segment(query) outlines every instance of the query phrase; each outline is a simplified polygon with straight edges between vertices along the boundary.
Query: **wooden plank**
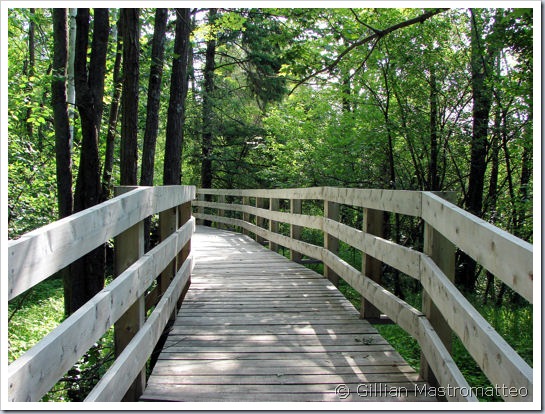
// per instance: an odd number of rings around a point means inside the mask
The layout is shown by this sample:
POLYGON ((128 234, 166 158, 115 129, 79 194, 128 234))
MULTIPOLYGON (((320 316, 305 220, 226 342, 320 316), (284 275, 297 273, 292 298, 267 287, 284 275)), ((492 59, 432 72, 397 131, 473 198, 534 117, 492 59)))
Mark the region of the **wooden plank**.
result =
MULTIPOLYGON (((371 235, 381 237, 384 235, 384 213, 383 211, 366 208, 364 209, 363 224, 363 230, 366 235, 371 235)), ((361 273, 363 275, 379 285, 382 277, 382 263, 367 253, 363 253, 362 258, 361 273)), ((367 299, 365 295, 362 295, 361 300, 360 310, 362 318, 380 318, 381 313, 379 308, 375 307, 372 302, 367 299)))
MULTIPOLYGON (((144 254, 144 222, 141 221, 136 224, 115 237, 114 242, 114 271, 115 277, 120 275, 144 254)), ((115 356, 118 357, 145 322, 145 298, 143 293, 135 301, 119 319, 114 324, 114 346, 115 356)), ((135 401, 142 393, 145 387, 146 381, 146 370, 140 372, 123 397, 123 401, 135 401)), ((115 197, 132 190, 131 187, 116 187, 114 191, 115 197)))
POLYGON ((189 278, 192 267, 193 258, 188 258, 181 267, 176 276, 152 313, 143 326, 86 398, 84 402, 101 401, 119 401, 140 371, 145 369, 145 365, 166 325, 181 293, 189 278))
POLYGON ((387 211, 417 217, 421 215, 421 192, 417 191, 395 190, 373 189, 340 188, 330 187, 325 187, 323 190, 323 200, 359 207, 376 210, 387 211))
MULTIPOLYGON (((333 221, 338 221, 340 211, 339 204, 332 202, 328 201, 324 201, 324 218, 333 221)), ((324 231, 324 248, 334 254, 338 256, 339 244, 339 239, 333 235, 326 231, 324 231)), ((335 273, 333 269, 332 269, 327 266, 323 266, 323 273, 324 277, 332 282, 337 287, 339 283, 339 275, 335 273)))
POLYGON ((10 300, 73 262, 77 259, 150 215, 192 199, 195 193, 195 186, 173 186, 171 187, 139 187, 130 192, 30 232, 16 240, 8 241, 8 300, 10 300))
POLYGON ((422 218, 433 227, 488 270, 531 303, 533 303, 533 246, 522 240, 465 211, 434 194, 429 192, 423 192, 423 201, 422 218))
MULTIPOLYGON (((252 252, 247 260, 239 256, 232 260, 225 246, 248 248, 246 236, 229 237, 227 232, 220 233, 208 228, 205 234, 197 232, 193 241, 196 266, 192 276, 194 282, 181 309, 152 374, 142 400, 198 400, 228 392, 251 401, 274 401, 278 392, 283 392, 292 397, 298 394, 307 399, 322 400, 335 397, 335 388, 339 383, 348 382, 382 381, 386 384, 422 384, 417 375, 367 321, 359 319, 359 313, 328 280, 312 278, 290 278, 288 274, 304 268, 283 259, 278 261, 260 260, 262 249, 249 248, 252 252), (226 254, 218 260, 214 260, 216 249, 226 254), (245 265, 245 275, 232 274, 245 265), (200 257, 209 259, 200 268, 200 257), (199 243, 213 237, 214 243, 199 243), (287 276, 275 278, 277 272, 287 276)), ((271 232, 246 222, 246 229, 264 236, 271 232)), ((377 396, 366 396, 377 401, 402 400, 406 397, 377 396)), ((321 257, 323 248, 315 246, 308 248, 321 257)), ((284 241, 290 237, 275 235, 274 241, 284 241)), ((412 393, 415 400, 428 398, 412 393)), ((293 241, 297 247, 299 243, 307 249, 305 242, 293 241)))
POLYGON ((419 328, 418 342, 425 357, 433 372, 438 384, 435 386, 441 386, 445 388, 451 387, 453 391, 447 393, 446 398, 449 401, 464 401, 475 402, 479 400, 469 392, 471 388, 452 358, 449 352, 431 324, 425 317, 418 318, 419 328))
POLYGON ((342 241, 370 256, 418 280, 419 276, 420 253, 415 250, 402 246, 378 236, 362 231, 332 220, 325 220, 323 228, 325 231, 342 241))
MULTIPOLYGON (((273 212, 278 212, 279 208, 279 202, 280 200, 276 198, 270 198, 269 201, 269 207, 272 213, 273 212)), ((277 233, 279 228, 278 222, 275 220, 270 218, 269 221, 269 231, 272 233, 277 233)), ((278 252, 278 245, 276 244, 271 242, 269 247, 272 251, 277 252, 278 252)))
POLYGON ((318 384, 298 385, 288 384, 272 387, 265 385, 216 385, 211 392, 201 385, 191 384, 155 384, 143 401, 205 401, 209 402, 216 401, 256 402, 261 401, 334 401, 339 402, 348 401, 364 403, 369 402, 404 402, 411 401, 415 402, 436 401, 435 397, 425 396, 425 383, 418 382, 384 383, 346 384, 350 393, 345 399, 335 393, 336 384, 318 384))
POLYGON ((533 401, 533 370, 473 307, 448 278, 431 259, 423 256, 421 260, 422 272, 421 282, 424 288, 433 299, 436 306, 441 312, 452 329, 458 336, 468 351, 492 383, 520 388, 524 387, 529 393, 525 396, 518 395, 515 399, 507 393, 505 400, 514 401, 533 401))
MULTIPOLYGON (((302 210, 302 204, 300 199, 291 198, 290 201, 290 211, 291 215, 298 214, 300 215, 302 210)), ((294 224, 290 224, 290 239, 296 242, 301 238, 302 232, 302 227, 294 224)), ((301 260, 302 257, 300 249, 296 249, 289 245, 290 251, 290 260, 295 261, 301 260)))
MULTIPOLYGON (((456 248, 452 243, 437 231, 428 223, 424 222, 424 254, 428 255, 453 283, 455 276, 455 260, 456 248)), ((444 345, 446 350, 451 354, 453 336, 452 331, 441 313, 434 304, 432 299, 425 290, 422 293, 422 310, 431 325, 444 345)), ((420 372, 421 376, 433 386, 439 385, 438 381, 424 355, 421 355, 420 372)), ((451 202, 455 199, 455 193, 449 193, 447 196, 451 202)))
POLYGON ((194 220, 192 220, 162 243, 144 255, 84 305, 8 367, 9 401, 38 401, 109 328, 146 290, 165 265, 176 254, 177 238, 189 239, 193 232, 194 220))

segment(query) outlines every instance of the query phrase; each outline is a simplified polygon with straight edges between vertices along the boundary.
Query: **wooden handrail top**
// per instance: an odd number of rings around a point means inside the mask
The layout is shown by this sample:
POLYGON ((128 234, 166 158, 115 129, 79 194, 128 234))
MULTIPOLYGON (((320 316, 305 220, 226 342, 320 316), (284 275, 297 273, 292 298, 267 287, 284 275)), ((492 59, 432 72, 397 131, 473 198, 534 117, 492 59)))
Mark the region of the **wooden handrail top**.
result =
POLYGON ((161 187, 136 187, 130 192, 30 232, 17 239, 8 242, 9 269, 8 274, 8 301, 50 276, 146 217, 195 199, 195 186, 163 186, 161 187))

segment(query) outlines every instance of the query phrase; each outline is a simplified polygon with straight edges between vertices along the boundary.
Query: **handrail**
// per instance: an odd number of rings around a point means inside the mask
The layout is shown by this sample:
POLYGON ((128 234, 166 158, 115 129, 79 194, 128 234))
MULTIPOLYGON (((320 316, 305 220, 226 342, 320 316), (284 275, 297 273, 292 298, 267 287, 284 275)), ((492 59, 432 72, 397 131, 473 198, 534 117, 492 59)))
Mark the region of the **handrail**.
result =
MULTIPOLYGON (((8 283, 10 299, 25 291, 111 238, 116 236, 115 249, 123 249, 123 234, 129 234, 141 247, 143 240, 143 220, 150 215, 160 213, 160 221, 168 223, 170 229, 161 234, 161 243, 142 256, 137 258, 108 285, 8 367, 8 401, 38 401, 113 324, 123 319, 137 330, 132 337, 124 338, 128 344, 125 349, 117 349, 117 359, 87 399, 109 401, 122 398, 143 369, 179 299, 182 291, 188 285, 194 259, 189 255, 189 244, 195 228, 195 219, 191 217, 191 203, 195 196, 196 188, 191 186, 167 186, 162 187, 148 187, 122 188, 126 193, 101 204, 31 232, 16 240, 10 241, 8 249, 10 274, 8 283), (167 274, 165 280, 173 282, 161 285, 157 300, 152 303, 156 307, 146 321, 131 320, 130 309, 136 307, 141 316, 145 314, 145 292, 162 272, 167 274), (113 372, 119 372, 119 364, 131 369, 117 376, 115 382, 108 381, 113 372), (139 358, 132 358, 136 348, 139 358)), ((128 335, 124 329, 116 329, 116 338, 128 335)), ((138 398, 137 393, 130 398, 138 398)))
MULTIPOLYGON (((255 234, 257 238, 268 239, 272 246, 281 245, 305 255, 322 261, 325 269, 329 269, 341 277, 365 298, 418 341, 426 362, 431 368, 439 385, 453 387, 458 390, 470 390, 469 385, 454 362, 437 331, 444 330, 444 326, 433 326, 428 312, 422 313, 395 296, 370 278, 339 258, 336 251, 327 247, 325 241, 331 237, 342 241, 359 250, 364 254, 383 262, 420 281, 426 293, 435 304, 449 326, 460 338, 466 348, 492 383, 527 390, 515 395, 500 388, 504 399, 510 401, 531 401, 533 397, 533 370, 468 302, 440 268, 428 254, 396 244, 379 236, 340 223, 337 217, 314 216, 301 214, 300 200, 313 200, 325 203, 344 204, 364 208, 367 215, 376 210, 393 212, 422 218, 430 232, 437 231, 532 303, 532 245, 521 240, 475 217, 432 192, 352 189, 325 187, 303 189, 243 190, 198 189, 198 200, 194 204, 198 211, 193 215, 198 219, 238 227, 255 234), (293 232, 288 236, 276 233, 277 223, 286 223, 293 227, 305 227, 322 231, 324 235, 324 247, 298 240, 298 232, 293 232), (279 200, 290 200, 292 207, 290 212, 276 212, 279 200), (226 217, 225 211, 242 214, 242 218, 226 217), (242 202, 226 203, 226 197, 242 198, 242 202), (269 199, 269 209, 263 208, 265 199, 269 199), (263 219, 269 220, 268 228, 263 227, 263 219), (251 198, 255 198, 255 207, 249 204, 251 198), (217 213, 204 212, 213 208, 217 213), (210 200, 203 201, 206 194, 210 200), (217 201, 210 201, 213 195, 217 201)), ((445 396, 451 401, 475 401, 476 397, 470 393, 456 392, 445 396)), ((426 378, 425 370, 420 373, 426 378)))

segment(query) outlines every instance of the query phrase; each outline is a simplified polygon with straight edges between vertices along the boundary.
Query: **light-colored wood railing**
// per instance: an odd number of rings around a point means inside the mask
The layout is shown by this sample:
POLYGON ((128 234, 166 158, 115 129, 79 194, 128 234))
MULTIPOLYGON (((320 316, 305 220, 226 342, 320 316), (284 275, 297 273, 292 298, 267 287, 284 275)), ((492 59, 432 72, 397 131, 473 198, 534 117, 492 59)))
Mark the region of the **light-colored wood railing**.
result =
POLYGON ((195 228, 195 220, 191 215, 191 203, 195 196, 195 186, 165 186, 161 187, 121 187, 117 189, 118 196, 106 202, 38 229, 8 243, 8 297, 12 299, 70 264, 95 248, 115 237, 115 279, 89 301, 8 367, 9 401, 37 401, 115 324, 116 360, 87 397, 86 401, 105 401, 136 400, 144 387, 146 364, 168 321, 173 318, 183 290, 188 286, 193 263, 189 250, 191 237, 195 228), (143 244, 143 220, 159 212, 161 243, 145 254, 143 244), (157 287, 146 296, 147 291, 156 279, 157 287), (146 318, 146 311, 154 306, 153 312, 146 318))
POLYGON ((258 240, 267 239, 274 250, 279 244, 290 249, 292 259, 300 260, 302 255, 323 261, 324 275, 334 282, 340 276, 362 296, 362 317, 377 317, 381 311, 419 342, 422 355, 421 374, 424 379, 446 390, 446 399, 454 401, 477 401, 476 396, 450 355, 452 333, 456 334, 505 401, 533 401, 533 370, 474 308, 454 285, 454 253, 458 247, 527 300, 533 304, 533 249, 532 245, 464 211, 445 199, 450 194, 412 191, 375 190, 317 187, 301 189, 245 190, 199 189, 195 215, 197 219, 213 222, 220 226, 232 226, 246 233, 253 233, 258 240), (399 245, 382 237, 383 211, 422 218, 424 222, 424 246, 422 251, 399 245), (423 287, 422 310, 417 310, 381 286, 379 276, 382 262, 419 281, 423 287), (363 208, 363 229, 356 229, 340 222, 338 204, 363 208), (358 270, 337 256, 339 240, 362 252, 362 271, 358 270), (300 240, 303 227, 323 231, 323 247, 300 240), (302 214, 301 204, 305 200, 313 200, 323 204, 322 215, 302 214), (289 235, 279 234, 279 223, 290 225, 289 235), (278 211, 282 203, 285 211, 278 211))

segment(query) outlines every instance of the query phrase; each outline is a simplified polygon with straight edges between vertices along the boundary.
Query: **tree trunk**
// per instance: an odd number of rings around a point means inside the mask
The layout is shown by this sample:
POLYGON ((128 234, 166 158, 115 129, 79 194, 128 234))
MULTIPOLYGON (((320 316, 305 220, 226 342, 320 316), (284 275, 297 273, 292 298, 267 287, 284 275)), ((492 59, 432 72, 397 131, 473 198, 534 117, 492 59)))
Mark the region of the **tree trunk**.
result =
MULTIPOLYGON (((168 9, 157 8, 155 16, 154 31, 153 37, 148 88, 146 122, 144 135, 142 155, 142 164, 140 181, 140 185, 145 186, 152 186, 154 177, 155 160, 156 144, 158 132, 160 104, 164 54, 165 38, 168 19, 168 9)), ((151 247, 151 218, 147 218, 144 222, 144 244, 146 253, 151 247)))
POLYGON ((153 37, 147 101, 147 107, 146 122, 143 145, 140 185, 145 186, 149 186, 153 185, 155 154, 158 131, 161 91, 165 38, 168 16, 168 9, 163 9, 157 8, 155 16, 154 33, 153 37))
MULTIPOLYGON (((212 184, 212 158, 211 160, 213 141, 213 103, 214 81, 216 45, 216 40, 212 37, 207 43, 205 64, 204 71, 204 88, 202 112, 202 154, 201 177, 201 188, 211 188, 212 184)), ((212 24, 217 14, 217 9, 211 8, 208 17, 209 23, 212 24)))
POLYGON ((54 46, 52 92, 52 101, 55 135, 56 172, 57 178, 58 204, 59 218, 63 218, 72 214, 73 205, 72 192, 72 170, 71 149, 72 145, 69 124, 66 94, 67 61, 68 49, 67 9, 59 8, 52 9, 54 46))
POLYGON ((69 8, 69 34, 68 57, 67 80, 67 94, 68 110, 70 135, 73 140, 74 134, 75 103, 74 67, 76 32, 76 21, 77 9, 73 8, 69 8))
POLYGON ((116 27, 116 55, 114 63, 113 76, 113 90, 109 116, 106 143, 106 147, 103 170, 102 183, 102 200, 104 201, 110 198, 112 184, 111 181, 114 161, 115 139, 117 132, 117 125, 119 109, 119 104, 122 88, 122 79, 121 68, 123 43, 121 18, 119 18, 116 27))
POLYGON ((187 74, 190 27, 190 16, 189 9, 175 9, 177 14, 175 40, 169 103, 167 119, 163 181, 165 185, 181 185, 181 171, 182 149, 184 135, 183 128, 185 120, 185 99, 187 94, 188 84, 188 78, 187 74))
MULTIPOLYGON (((81 122, 82 137, 80 162, 74 197, 74 211, 77 212, 93 206, 100 202, 101 196, 100 169, 98 142, 103 106, 104 77, 109 29, 108 16, 108 9, 95 9, 93 37, 89 67, 87 67, 87 52, 90 14, 88 9, 78 9, 76 20, 77 20, 76 49, 74 65, 76 97, 76 102, 81 122)), ((104 287, 104 246, 100 246, 75 262, 71 266, 71 276, 67 293, 65 289, 65 310, 68 315, 74 312, 104 287)))
MULTIPOLYGON (((35 9, 31 7, 30 12, 30 16, 28 30, 28 63, 26 71, 25 71, 29 79, 34 76, 35 74, 35 30, 36 26, 34 18, 35 14, 35 9)), ((32 108, 28 105, 25 119, 27 132, 29 139, 32 139, 34 131, 33 128, 33 123, 28 121, 32 115, 32 108)), ((32 91, 32 82, 29 81, 26 90, 30 97, 32 91)))
MULTIPOLYGON (((486 159, 488 140, 488 127, 489 117, 492 101, 492 88, 490 80, 490 66, 483 45, 484 41, 481 36, 481 31, 478 25, 475 11, 471 9, 471 81, 473 100, 473 122, 471 146, 470 171, 466 206, 468 211, 479 217, 483 215, 483 195, 485 175, 487 166, 486 159)), ((473 291, 477 280, 476 268, 476 262, 463 253, 461 253, 462 266, 460 267, 461 271, 458 275, 457 280, 466 291, 473 291)))
POLYGON ((131 8, 122 8, 120 17, 123 29, 123 88, 121 105, 122 109, 121 142, 120 160, 121 164, 120 175, 120 185, 137 185, 138 133, 139 59, 139 9, 131 8))
POLYGON ((428 173, 428 190, 433 191, 439 191, 438 156, 438 109, 437 100, 438 96, 437 87, 437 81, 434 68, 431 68, 430 81, 430 159, 428 173))

